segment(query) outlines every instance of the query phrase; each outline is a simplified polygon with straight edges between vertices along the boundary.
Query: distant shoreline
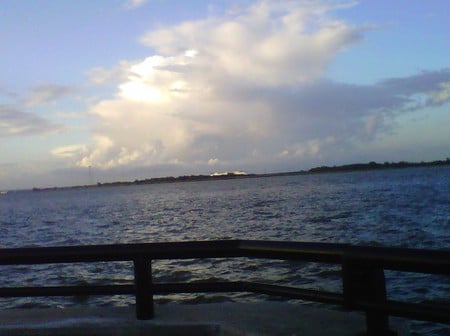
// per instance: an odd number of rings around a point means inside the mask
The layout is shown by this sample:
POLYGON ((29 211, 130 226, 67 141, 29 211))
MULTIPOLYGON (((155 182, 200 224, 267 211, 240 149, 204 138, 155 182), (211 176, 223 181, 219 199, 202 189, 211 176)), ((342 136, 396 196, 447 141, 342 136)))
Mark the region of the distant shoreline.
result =
POLYGON ((336 173, 360 171, 395 169, 422 167, 426 167, 445 166, 450 165, 450 157, 445 160, 440 160, 428 162, 405 162, 407 161, 378 163, 372 161, 368 163, 358 163, 335 166, 323 166, 312 168, 308 170, 304 170, 289 172, 279 172, 275 173, 255 174, 251 173, 247 174, 242 174, 228 173, 220 175, 187 175, 175 177, 172 176, 130 181, 122 181, 102 183, 98 183, 94 185, 84 185, 63 187, 33 188, 32 191, 41 191, 66 189, 96 188, 101 187, 124 186, 154 184, 203 181, 238 179, 283 176, 305 175, 327 173, 336 173))

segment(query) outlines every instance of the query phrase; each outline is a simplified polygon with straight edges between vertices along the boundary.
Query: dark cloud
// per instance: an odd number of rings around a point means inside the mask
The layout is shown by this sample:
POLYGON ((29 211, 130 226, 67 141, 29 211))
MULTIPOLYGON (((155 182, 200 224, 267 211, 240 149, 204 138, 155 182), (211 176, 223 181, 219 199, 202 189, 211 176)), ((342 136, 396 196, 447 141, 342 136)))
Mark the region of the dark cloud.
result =
POLYGON ((393 93, 399 95, 410 95, 430 92, 431 91, 439 90, 442 83, 450 82, 450 68, 433 71, 426 71, 407 77, 390 78, 382 81, 378 84, 381 88, 389 90, 393 93))
POLYGON ((14 107, 9 105, 0 105, 0 137, 5 137, 26 135, 45 134, 43 133, 53 132, 62 129, 62 126, 53 123, 46 119, 31 113, 21 111, 14 107))
POLYGON ((263 99, 277 115, 275 119, 279 122, 273 126, 280 128, 280 133, 298 142, 305 141, 309 139, 331 136, 342 138, 352 138, 359 135, 362 139, 375 132, 390 131, 395 118, 400 115, 429 106, 434 106, 431 94, 444 89, 443 83, 450 82, 450 72, 447 68, 443 70, 431 71, 407 77, 387 79, 373 85, 356 85, 322 80, 311 84, 302 86, 295 89, 257 90, 241 91, 238 96, 241 100, 263 99))
POLYGON ((38 105, 37 104, 45 103, 56 100, 60 98, 76 92, 75 88, 70 86, 54 84, 43 84, 31 88, 29 91, 28 97, 23 101, 26 106, 38 105))

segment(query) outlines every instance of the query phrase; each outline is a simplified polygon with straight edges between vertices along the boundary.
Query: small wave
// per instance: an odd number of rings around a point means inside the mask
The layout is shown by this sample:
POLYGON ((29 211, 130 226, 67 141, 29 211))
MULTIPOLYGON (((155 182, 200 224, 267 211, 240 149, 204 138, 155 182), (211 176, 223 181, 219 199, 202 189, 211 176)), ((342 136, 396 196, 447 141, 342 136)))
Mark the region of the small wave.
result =
POLYGON ((328 223, 332 221, 332 217, 320 216, 316 217, 313 217, 306 220, 310 222, 313 223, 328 223))
POLYGON ((331 279, 341 279, 342 274, 341 270, 322 270, 318 272, 314 275, 322 279, 326 278, 331 279))
POLYGON ((337 219, 342 219, 349 218, 354 215, 352 211, 343 211, 338 213, 333 216, 332 217, 332 218, 337 219))
POLYGON ((200 295, 191 299, 187 299, 182 301, 181 303, 186 304, 196 304, 215 303, 234 302, 234 300, 228 296, 220 295, 200 295))
POLYGON ((279 200, 260 200, 262 201, 258 201, 252 205, 254 206, 252 207, 266 207, 271 205, 276 204, 280 202, 279 200))
POLYGON ((194 280, 190 283, 201 283, 218 282, 222 281, 224 280, 217 277, 211 276, 213 277, 209 277, 204 279, 196 280, 194 280))
POLYGON ((192 279, 192 273, 189 271, 183 271, 179 270, 177 271, 173 271, 167 274, 155 276, 155 280, 158 282, 183 282, 192 279))
POLYGON ((257 271, 261 269, 262 265, 260 264, 247 264, 249 265, 245 265, 242 269, 245 271, 257 271))
POLYGON ((191 213, 199 213, 204 212, 204 209, 200 208, 191 208, 193 209, 189 209, 188 212, 191 213))
POLYGON ((51 306, 52 305, 41 303, 43 302, 26 302, 24 303, 19 304, 14 308, 21 309, 27 309, 44 308, 50 308, 51 306))
POLYGON ((256 221, 262 218, 267 219, 273 219, 282 218, 282 215, 279 213, 275 213, 268 211, 258 211, 258 210, 253 212, 254 216, 251 219, 256 221))

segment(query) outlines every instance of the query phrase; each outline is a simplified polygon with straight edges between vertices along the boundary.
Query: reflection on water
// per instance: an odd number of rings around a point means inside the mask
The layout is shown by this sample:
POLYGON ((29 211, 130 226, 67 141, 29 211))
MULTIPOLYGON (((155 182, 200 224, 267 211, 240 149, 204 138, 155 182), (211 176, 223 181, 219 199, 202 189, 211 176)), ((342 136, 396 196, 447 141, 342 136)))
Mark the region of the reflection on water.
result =
MULTIPOLYGON (((262 239, 344 243, 422 248, 450 248, 450 221, 448 209, 450 202, 450 169, 446 167, 298 176, 133 186, 35 192, 10 192, 2 196, 0 203, 0 234, 2 247, 44 246, 152 242, 223 239, 262 239)), ((154 261, 155 282, 199 281, 204 279, 257 281, 341 291, 340 269, 333 266, 270 260, 225 259, 209 260, 154 261)), ((96 284, 119 284, 132 283, 133 272, 131 263, 124 262, 62 265, 1 266, 0 280, 1 286, 73 285, 85 283, 96 284)), ((418 274, 387 272, 389 297, 413 301, 437 299, 448 303, 448 279, 418 274)), ((127 305, 134 302, 129 296, 106 297, 23 299, 1 299, 0 307, 94 305, 127 305)), ((161 303, 168 299, 185 302, 241 300, 260 300, 268 297, 240 293, 221 295, 175 295, 156 297, 161 303)))

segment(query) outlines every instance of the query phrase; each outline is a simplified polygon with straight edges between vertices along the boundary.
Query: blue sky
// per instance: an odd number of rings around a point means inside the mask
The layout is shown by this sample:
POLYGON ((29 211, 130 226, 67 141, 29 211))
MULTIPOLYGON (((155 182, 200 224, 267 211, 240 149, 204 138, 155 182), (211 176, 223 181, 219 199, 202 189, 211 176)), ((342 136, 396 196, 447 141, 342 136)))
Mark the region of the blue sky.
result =
POLYGON ((45 1, 5 0, 0 5, 0 189, 89 184, 89 166, 95 181, 101 182, 161 176, 240 170, 255 172, 309 169, 314 166, 354 162, 407 160, 412 161, 444 159, 450 155, 450 41, 449 2, 444 0, 418 1, 172 1, 168 0, 128 1, 45 1))

